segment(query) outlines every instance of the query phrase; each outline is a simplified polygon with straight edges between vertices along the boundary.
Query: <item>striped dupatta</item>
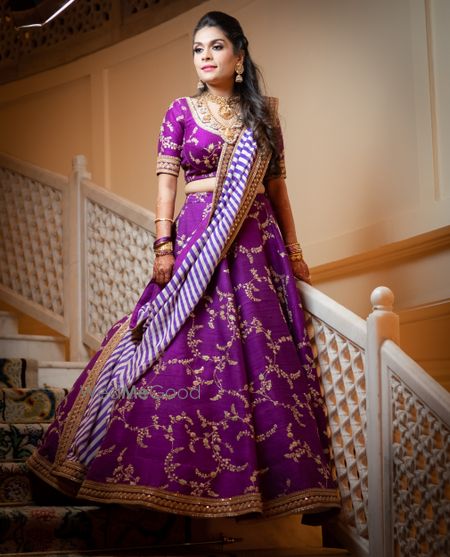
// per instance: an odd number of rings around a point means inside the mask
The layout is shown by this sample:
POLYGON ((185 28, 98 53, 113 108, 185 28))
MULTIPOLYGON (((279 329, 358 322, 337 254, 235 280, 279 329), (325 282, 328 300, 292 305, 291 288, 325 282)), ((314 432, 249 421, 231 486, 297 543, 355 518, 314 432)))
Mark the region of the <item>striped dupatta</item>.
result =
POLYGON ((68 460, 74 460, 87 467, 96 454, 105 435, 114 402, 113 392, 123 392, 128 389, 144 374, 163 352, 180 329, 205 292, 217 265, 226 254, 241 226, 256 196, 258 186, 264 175, 270 159, 267 149, 258 148, 251 129, 244 129, 234 146, 224 145, 213 200, 213 205, 207 222, 194 236, 177 257, 171 279, 156 297, 144 303, 138 303, 132 315, 129 327, 104 364, 89 400, 72 444, 66 456, 68 460), (132 327, 138 322, 142 337, 139 343, 132 327))

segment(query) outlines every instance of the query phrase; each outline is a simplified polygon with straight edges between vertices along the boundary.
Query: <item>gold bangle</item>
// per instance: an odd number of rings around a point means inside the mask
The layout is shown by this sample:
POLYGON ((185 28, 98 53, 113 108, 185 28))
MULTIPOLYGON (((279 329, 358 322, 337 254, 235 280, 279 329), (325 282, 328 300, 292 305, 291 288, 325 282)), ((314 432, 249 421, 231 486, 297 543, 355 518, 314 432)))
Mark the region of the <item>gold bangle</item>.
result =
POLYGON ((173 249, 173 245, 172 241, 168 241, 154 248, 154 252, 157 253, 160 251, 165 251, 169 249, 171 250, 173 249))
POLYGON ((290 255, 299 254, 303 255, 303 251, 302 248, 294 249, 287 249, 287 253, 290 255))
POLYGON ((302 249, 301 248, 300 243, 296 242, 297 243, 285 244, 285 246, 288 251, 293 251, 302 249))
POLYGON ((289 254, 288 256, 291 262, 292 261, 302 261, 303 259, 303 255, 300 253, 296 253, 294 254, 289 254))
POLYGON ((165 217, 161 217, 159 218, 155 218, 154 222, 156 223, 162 221, 171 221, 169 222, 173 223, 173 219, 171 218, 165 217))

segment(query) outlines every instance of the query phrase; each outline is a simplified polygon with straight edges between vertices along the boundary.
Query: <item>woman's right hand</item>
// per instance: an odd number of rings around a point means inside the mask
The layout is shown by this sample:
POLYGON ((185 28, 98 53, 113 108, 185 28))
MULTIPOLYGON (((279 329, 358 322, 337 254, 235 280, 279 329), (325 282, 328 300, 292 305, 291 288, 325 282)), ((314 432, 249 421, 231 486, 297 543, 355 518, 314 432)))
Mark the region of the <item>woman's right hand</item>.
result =
POLYGON ((175 259, 173 255, 168 254, 156 257, 153 267, 153 278, 158 285, 163 286, 169 281, 171 277, 175 259))

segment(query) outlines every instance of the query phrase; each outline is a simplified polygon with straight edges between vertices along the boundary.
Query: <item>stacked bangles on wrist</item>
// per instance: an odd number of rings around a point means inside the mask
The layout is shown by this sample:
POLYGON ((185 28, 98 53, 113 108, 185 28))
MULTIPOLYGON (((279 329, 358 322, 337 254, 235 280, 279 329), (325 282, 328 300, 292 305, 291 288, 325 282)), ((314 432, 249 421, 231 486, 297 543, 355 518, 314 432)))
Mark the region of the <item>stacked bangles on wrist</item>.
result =
MULTIPOLYGON (((173 245, 171 236, 162 236, 154 241, 153 245, 155 256, 173 255, 173 245)), ((173 224, 173 220, 169 218, 157 218, 154 223, 161 221, 169 221, 173 224)))
POLYGON ((303 252, 301 247, 299 243, 295 242, 296 243, 287 244, 285 245, 288 255, 289 259, 292 261, 299 261, 303 260, 303 252))

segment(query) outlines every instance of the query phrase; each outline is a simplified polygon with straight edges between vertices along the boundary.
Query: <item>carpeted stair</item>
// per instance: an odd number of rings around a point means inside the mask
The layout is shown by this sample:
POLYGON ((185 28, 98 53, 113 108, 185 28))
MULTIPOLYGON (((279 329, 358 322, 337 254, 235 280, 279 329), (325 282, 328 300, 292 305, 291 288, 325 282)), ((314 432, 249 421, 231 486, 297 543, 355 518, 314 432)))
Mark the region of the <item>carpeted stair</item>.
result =
POLYGON ((94 505, 90 502, 67 497, 40 480, 28 470, 25 461, 39 442, 55 415, 56 408, 67 393, 69 389, 48 387, 37 388, 37 361, 21 359, 0 359, 0 554, 23 552, 45 552, 123 548, 159 544, 166 542, 176 543, 183 541, 184 526, 182 517, 170 516, 149 510, 128 508, 120 505, 94 505), (173 528, 178 521, 180 527, 173 528))

